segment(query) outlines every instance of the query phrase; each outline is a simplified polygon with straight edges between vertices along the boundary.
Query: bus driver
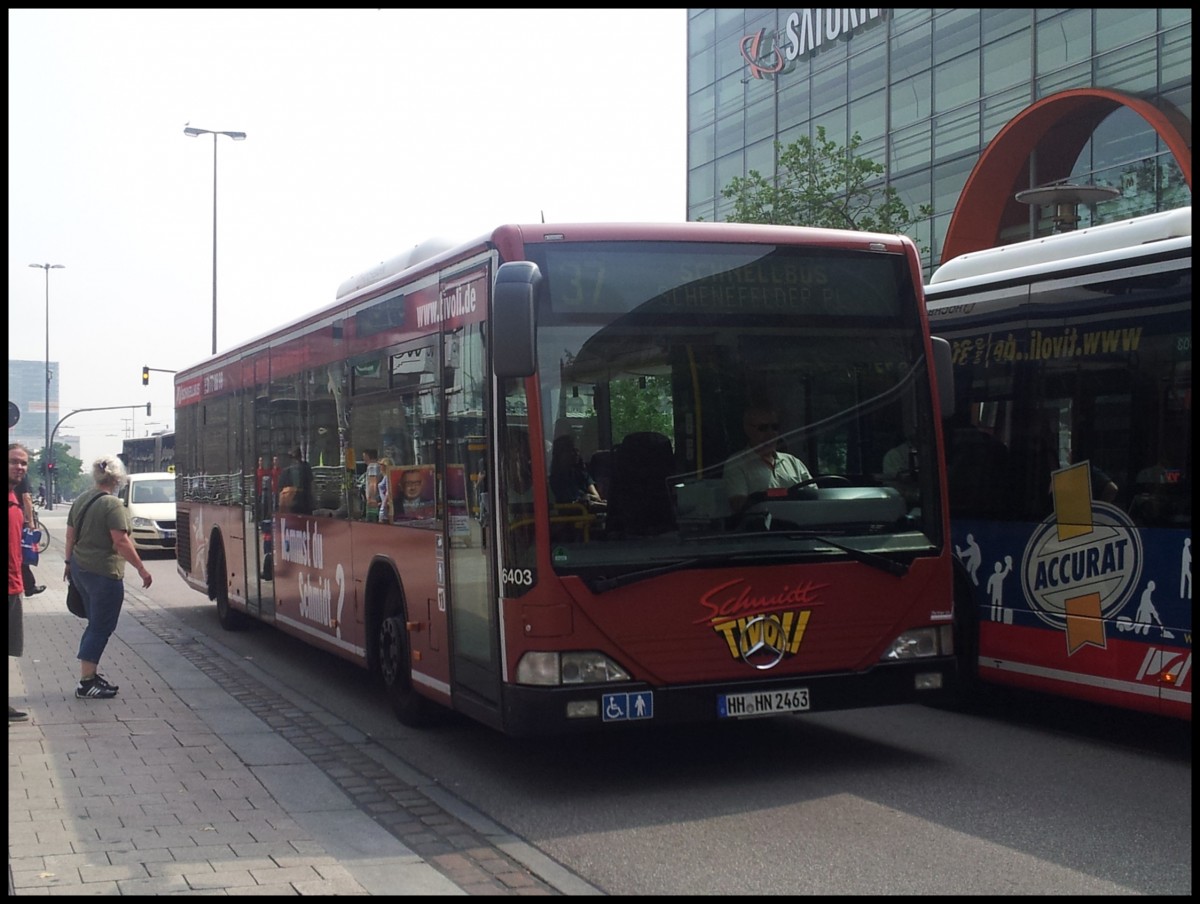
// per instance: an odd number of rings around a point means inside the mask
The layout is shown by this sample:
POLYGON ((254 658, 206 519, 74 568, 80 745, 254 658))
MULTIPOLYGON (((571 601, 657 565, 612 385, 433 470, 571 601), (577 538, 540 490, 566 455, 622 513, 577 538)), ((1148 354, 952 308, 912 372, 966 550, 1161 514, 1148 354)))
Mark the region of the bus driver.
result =
POLYGON ((811 479, 811 473, 799 458, 778 449, 781 439, 779 432, 781 426, 778 412, 773 407, 762 405, 751 405, 744 411, 743 428, 748 440, 748 447, 725 462, 723 478, 727 497, 734 515, 741 511, 751 494, 774 488, 786 488, 811 479))

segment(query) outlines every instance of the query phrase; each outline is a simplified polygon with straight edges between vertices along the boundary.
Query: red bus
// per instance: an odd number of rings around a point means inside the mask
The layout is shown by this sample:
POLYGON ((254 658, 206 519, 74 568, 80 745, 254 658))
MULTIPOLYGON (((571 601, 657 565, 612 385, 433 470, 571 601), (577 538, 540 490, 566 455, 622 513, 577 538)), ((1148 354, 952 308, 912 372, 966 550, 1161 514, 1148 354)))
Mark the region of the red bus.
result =
POLYGON ((944 479, 938 373, 949 374, 948 345, 930 340, 916 248, 904 237, 787 227, 689 223, 670 225, 506 225, 460 247, 421 247, 342 284, 334 304, 177 374, 178 572, 213 601, 225 628, 258 619, 378 675, 401 721, 418 726, 446 707, 513 735, 735 718, 929 700, 945 695, 954 682, 952 568, 944 479), (767 444, 785 444, 810 472, 802 482, 753 493, 734 510, 724 483, 723 462, 767 450, 767 444), (592 481, 603 505, 553 495, 551 467, 556 446, 592 481), (770 408, 757 439, 747 439, 745 412, 750 405, 770 408), (883 473, 883 458, 903 440, 904 473, 883 473))
POLYGON ((926 290, 932 329, 951 342, 957 400, 947 439, 950 511, 962 596, 975 604, 960 608, 962 657, 978 663, 963 676, 1191 720, 1192 705, 1191 474, 1191 209, 1185 208, 964 255, 938 268, 926 290))

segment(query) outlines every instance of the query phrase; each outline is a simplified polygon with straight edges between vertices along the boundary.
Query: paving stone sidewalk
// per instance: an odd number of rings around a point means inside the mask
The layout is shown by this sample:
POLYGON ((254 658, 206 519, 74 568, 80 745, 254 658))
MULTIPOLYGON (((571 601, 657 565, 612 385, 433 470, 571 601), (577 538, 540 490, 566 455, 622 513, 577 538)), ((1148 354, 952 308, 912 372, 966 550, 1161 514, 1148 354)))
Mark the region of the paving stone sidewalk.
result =
POLYGON ((76 653, 82 623, 66 610, 61 552, 51 547, 36 570, 47 591, 24 601, 25 656, 9 659, 9 700, 31 718, 9 726, 9 894, 195 894, 522 895, 599 894, 597 890, 453 797, 340 719, 239 662, 128 584, 122 619, 100 666, 121 688, 114 700, 75 699, 76 653))

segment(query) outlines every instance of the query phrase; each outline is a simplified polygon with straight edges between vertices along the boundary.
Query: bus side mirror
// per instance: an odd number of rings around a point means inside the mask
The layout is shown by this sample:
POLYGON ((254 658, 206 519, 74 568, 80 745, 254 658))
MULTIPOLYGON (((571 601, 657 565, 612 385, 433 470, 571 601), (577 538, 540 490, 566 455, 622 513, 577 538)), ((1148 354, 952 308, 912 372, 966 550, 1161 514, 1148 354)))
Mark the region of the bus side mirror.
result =
POLYGON ((538 265, 525 261, 513 261, 501 265, 497 272, 492 300, 491 337, 493 364, 496 376, 502 378, 531 376, 536 370, 535 301, 541 278, 538 265))
POLYGON ((952 364, 951 347, 949 341, 942 337, 931 337, 934 375, 937 383, 940 401, 941 415, 943 420, 950 418, 954 415, 956 406, 954 379, 952 364))

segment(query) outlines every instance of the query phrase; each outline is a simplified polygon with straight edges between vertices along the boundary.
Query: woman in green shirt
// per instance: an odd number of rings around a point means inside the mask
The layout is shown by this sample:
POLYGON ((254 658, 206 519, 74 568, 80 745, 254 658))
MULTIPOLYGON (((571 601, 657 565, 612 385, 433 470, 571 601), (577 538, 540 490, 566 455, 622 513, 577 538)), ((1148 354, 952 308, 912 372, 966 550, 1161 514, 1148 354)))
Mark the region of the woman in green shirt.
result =
POLYGON ((146 568, 131 540, 128 511, 116 494, 128 479, 125 467, 116 456, 106 456, 93 461, 92 470, 95 487, 78 496, 68 514, 65 553, 65 578, 76 585, 84 602, 87 620, 77 656, 81 663, 80 680, 74 693, 77 698, 111 698, 117 694, 118 686, 110 683, 97 672, 98 664, 110 637, 117 625, 124 598, 124 570, 126 561, 135 567, 146 589, 152 584, 152 576, 146 568))

